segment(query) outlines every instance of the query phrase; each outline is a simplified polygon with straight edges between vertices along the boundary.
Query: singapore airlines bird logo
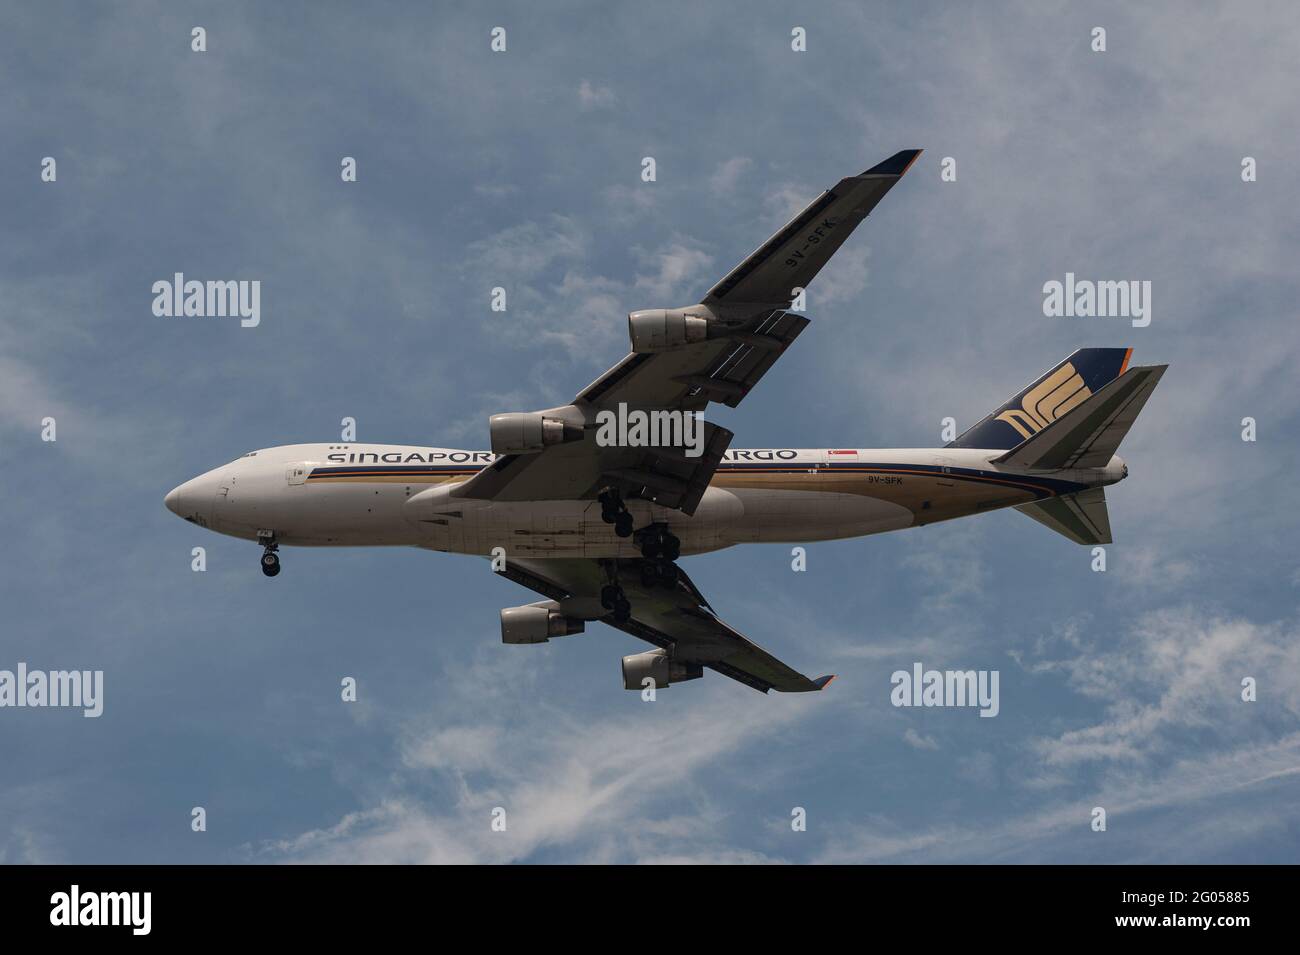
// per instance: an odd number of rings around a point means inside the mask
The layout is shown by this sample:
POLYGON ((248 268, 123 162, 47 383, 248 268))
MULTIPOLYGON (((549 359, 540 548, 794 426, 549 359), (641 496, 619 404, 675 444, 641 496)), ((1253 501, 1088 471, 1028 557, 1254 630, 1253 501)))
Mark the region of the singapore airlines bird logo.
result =
POLYGON ((1022 400, 1022 409, 1009 409, 997 415, 997 420, 1007 422, 1026 440, 1091 396, 1092 392, 1086 385, 1071 363, 1067 362, 1040 383, 1025 393, 1022 400))

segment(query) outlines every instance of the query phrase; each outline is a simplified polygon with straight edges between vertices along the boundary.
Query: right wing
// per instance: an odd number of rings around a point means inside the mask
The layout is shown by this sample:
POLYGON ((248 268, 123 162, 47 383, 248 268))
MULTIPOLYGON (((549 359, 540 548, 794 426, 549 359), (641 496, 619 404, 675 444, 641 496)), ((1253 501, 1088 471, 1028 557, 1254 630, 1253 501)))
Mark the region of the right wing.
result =
POLYGON ((665 650, 673 661, 689 667, 706 667, 760 691, 801 692, 821 690, 832 681, 833 675, 812 679, 791 668, 723 622, 714 613, 701 593, 683 572, 673 587, 645 586, 640 581, 641 559, 602 560, 585 558, 560 558, 535 560, 511 559, 499 574, 558 602, 562 611, 576 617, 599 620, 665 650), (616 564, 621 586, 632 606, 631 618, 620 623, 600 605, 600 589, 608 581, 607 572, 609 564, 616 564))

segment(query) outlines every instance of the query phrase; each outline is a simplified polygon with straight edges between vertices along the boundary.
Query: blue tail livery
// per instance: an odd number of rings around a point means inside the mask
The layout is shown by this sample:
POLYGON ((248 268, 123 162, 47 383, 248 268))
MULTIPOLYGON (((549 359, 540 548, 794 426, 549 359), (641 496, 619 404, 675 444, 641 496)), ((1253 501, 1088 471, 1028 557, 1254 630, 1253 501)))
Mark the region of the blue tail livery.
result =
POLYGON ((1076 351, 950 443, 948 448, 977 448, 1010 450, 1033 436, 1124 373, 1129 363, 1132 348, 1084 348, 1076 351))

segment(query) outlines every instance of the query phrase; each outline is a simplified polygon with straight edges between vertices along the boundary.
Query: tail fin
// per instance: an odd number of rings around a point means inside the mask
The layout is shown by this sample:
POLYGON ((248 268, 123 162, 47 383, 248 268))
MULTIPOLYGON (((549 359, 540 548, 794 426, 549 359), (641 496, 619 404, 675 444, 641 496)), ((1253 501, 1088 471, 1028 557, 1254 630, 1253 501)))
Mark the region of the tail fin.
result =
MULTIPOLYGON (((1130 368, 1038 432, 996 459, 996 463, 1018 468, 1044 470, 1106 468, 1167 368, 1163 365, 1130 368)), ((1017 506, 1018 510, 1077 543, 1094 545, 1111 543, 1110 524, 1103 486, 1094 486, 1081 491, 1017 506)), ((1121 475, 1114 476, 1108 484, 1128 473, 1126 465, 1121 475)))
POLYGON ((948 447, 1010 450, 1028 440, 1123 374, 1127 368, 1132 349, 1116 348, 1083 348, 1075 352, 950 443, 948 447))
POLYGON ((1109 463, 1168 366, 1131 367, 1127 372, 1081 402, 1048 426, 995 460, 999 463, 1018 468, 1041 470, 1103 468, 1109 463))

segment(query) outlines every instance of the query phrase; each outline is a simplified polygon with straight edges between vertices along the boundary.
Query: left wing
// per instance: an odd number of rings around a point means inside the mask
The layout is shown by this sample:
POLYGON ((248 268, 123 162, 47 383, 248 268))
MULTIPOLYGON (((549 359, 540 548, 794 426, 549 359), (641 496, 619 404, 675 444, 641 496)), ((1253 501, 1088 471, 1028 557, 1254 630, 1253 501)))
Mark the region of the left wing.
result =
POLYGON ((679 675, 670 682, 701 676, 704 666, 760 691, 802 692, 821 690, 832 681, 833 675, 811 679, 786 665, 719 619, 690 579, 683 572, 672 587, 642 585, 640 575, 641 559, 601 560, 581 557, 537 560, 511 559, 499 574, 558 602, 560 610, 571 617, 599 620, 659 647, 679 675), (609 581, 610 570, 616 570, 621 585, 632 607, 630 618, 620 623, 600 603, 600 589, 609 581))
POLYGON ((581 392, 574 401, 608 408, 622 401, 633 407, 678 407, 701 410, 712 400, 735 408, 809 322, 787 310, 856 228, 914 163, 922 150, 904 150, 858 175, 846 178, 820 196, 716 284, 699 305, 683 309, 638 311, 629 315, 634 351, 581 392), (671 338, 667 325, 692 317, 704 319, 709 331, 703 340, 678 342, 654 351, 638 348, 636 324, 664 323, 664 339, 671 338))
POLYGON ((620 408, 698 413, 714 401, 735 408, 808 324, 808 318, 787 311, 797 296, 918 157, 920 150, 904 150, 858 175, 844 179, 813 202, 719 282, 698 305, 675 309, 652 309, 630 313, 628 320, 633 352, 579 393, 570 405, 534 415, 551 417, 554 434, 568 436, 547 446, 515 447, 498 437, 493 419, 493 449, 499 459, 451 492, 452 496, 496 500, 572 500, 592 498, 604 487, 614 487, 626 498, 640 497, 692 514, 731 439, 731 432, 707 423, 703 455, 688 458, 678 449, 604 447, 595 442, 595 418, 600 412, 620 408))

